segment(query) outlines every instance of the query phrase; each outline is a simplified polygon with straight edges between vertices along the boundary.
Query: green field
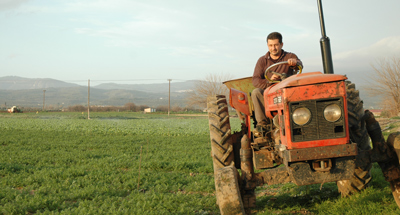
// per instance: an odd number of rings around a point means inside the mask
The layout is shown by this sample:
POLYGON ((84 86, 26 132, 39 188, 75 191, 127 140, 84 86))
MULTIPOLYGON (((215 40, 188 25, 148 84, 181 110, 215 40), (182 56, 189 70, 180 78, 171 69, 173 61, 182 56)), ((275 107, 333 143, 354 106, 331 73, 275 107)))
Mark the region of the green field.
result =
MULTIPOLYGON (((0 113, 0 214, 219 214, 219 210, 215 202, 214 183, 209 141, 208 118, 203 116, 182 116, 155 114, 127 113, 90 113, 91 120, 87 120, 87 115, 80 113, 30 113, 12 114, 0 113)), ((389 184, 385 182, 378 166, 374 164, 372 186, 361 193, 348 198, 341 198, 334 183, 329 183, 299 187, 293 184, 274 186, 265 186, 257 189, 257 207, 252 211, 256 214, 400 214, 399 210, 392 197, 389 184)), ((239 128, 239 120, 231 117, 231 123, 234 131, 239 128)))

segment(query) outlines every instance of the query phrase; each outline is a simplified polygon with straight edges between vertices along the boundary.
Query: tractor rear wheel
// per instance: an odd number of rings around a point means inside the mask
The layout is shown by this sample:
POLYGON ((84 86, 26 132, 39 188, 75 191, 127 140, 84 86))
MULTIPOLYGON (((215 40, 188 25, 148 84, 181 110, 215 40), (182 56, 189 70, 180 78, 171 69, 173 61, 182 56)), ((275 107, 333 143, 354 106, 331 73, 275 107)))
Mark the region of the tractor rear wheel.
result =
POLYGON ((221 214, 244 214, 243 204, 240 192, 238 177, 239 174, 234 164, 234 157, 233 144, 232 142, 228 108, 225 96, 221 95, 208 96, 207 104, 209 123, 211 147, 211 155, 213 160, 214 176, 216 191, 217 203, 219 206, 221 214))
MULTIPOLYGON (((346 81, 347 102, 348 112, 348 123, 350 139, 351 141, 357 143, 358 151, 370 150, 369 137, 366 128, 365 121, 361 119, 364 115, 363 101, 360 99, 359 92, 355 87, 355 84, 350 82, 351 81, 346 81)), ((345 197, 353 193, 359 192, 367 187, 372 178, 370 172, 372 165, 371 163, 365 163, 362 165, 356 165, 354 174, 350 180, 343 180, 337 182, 338 189, 342 196, 345 197)))
MULTIPOLYGON (((397 155, 397 159, 398 159, 395 164, 398 166, 400 162, 400 132, 396 132, 390 134, 387 139, 387 144, 390 145, 397 155)), ((391 187, 392 193, 398 207, 400 207, 400 179, 396 179, 394 180, 389 182, 391 187)))

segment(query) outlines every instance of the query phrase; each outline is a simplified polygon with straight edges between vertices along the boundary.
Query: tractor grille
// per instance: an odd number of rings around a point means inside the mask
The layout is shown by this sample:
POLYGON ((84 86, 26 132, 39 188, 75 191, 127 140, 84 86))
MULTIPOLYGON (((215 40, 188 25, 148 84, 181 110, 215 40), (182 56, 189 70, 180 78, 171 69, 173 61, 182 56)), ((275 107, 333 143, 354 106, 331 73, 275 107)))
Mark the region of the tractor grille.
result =
POLYGON ((304 107, 308 108, 311 112, 311 120, 306 124, 301 126, 294 123, 291 117, 290 118, 291 127, 292 131, 292 141, 294 142, 315 140, 345 137, 346 134, 344 112, 343 108, 344 106, 342 98, 333 98, 329 99, 324 99, 295 102, 289 103, 290 115, 291 116, 294 110, 300 107, 304 107), (342 116, 338 121, 334 122, 330 122, 326 120, 323 113, 326 106, 331 104, 338 104, 342 111, 342 116))

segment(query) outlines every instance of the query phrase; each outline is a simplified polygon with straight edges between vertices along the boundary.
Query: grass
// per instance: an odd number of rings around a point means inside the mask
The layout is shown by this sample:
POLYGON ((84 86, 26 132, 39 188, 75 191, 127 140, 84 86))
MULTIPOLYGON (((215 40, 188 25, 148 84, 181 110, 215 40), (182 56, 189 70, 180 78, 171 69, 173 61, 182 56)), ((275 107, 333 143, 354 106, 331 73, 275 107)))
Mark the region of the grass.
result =
MULTIPOLYGON (((85 113, 42 113, 0 114, 0 201, 0 214, 220 214, 215 201, 212 161, 210 155, 208 121, 207 117, 165 115, 160 114, 116 113, 91 113, 89 121, 85 113)), ((388 184, 384 179, 378 165, 374 165, 372 170, 373 180, 370 187, 364 191, 349 198, 341 198, 334 183, 319 184, 299 187, 292 184, 257 187, 257 206, 253 211, 257 214, 399 214, 400 211, 394 201, 388 184)), ((240 125, 238 118, 231 118, 232 130, 238 130, 240 125)))

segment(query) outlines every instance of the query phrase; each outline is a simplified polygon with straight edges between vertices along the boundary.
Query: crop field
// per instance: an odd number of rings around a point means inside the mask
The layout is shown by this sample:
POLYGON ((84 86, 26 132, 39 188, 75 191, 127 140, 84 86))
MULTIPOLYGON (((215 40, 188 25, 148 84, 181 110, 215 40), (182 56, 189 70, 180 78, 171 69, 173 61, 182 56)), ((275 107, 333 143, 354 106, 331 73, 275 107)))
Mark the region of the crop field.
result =
MULTIPOLYGON (((148 114, 122 112, 106 113, 91 113, 89 121, 85 113, 43 113, 0 114, 0 214, 220 214, 215 198, 212 163, 210 152, 208 121, 207 117, 203 116, 148 114)), ((400 214, 400 211, 393 199, 389 185, 384 179, 378 165, 374 165, 372 172, 374 178, 369 188, 359 194, 346 198, 341 198, 335 183, 329 183, 298 187, 292 184, 257 187, 257 207, 253 210, 253 214, 400 214)), ((240 124, 238 118, 231 118, 232 130, 239 130, 240 124)))

